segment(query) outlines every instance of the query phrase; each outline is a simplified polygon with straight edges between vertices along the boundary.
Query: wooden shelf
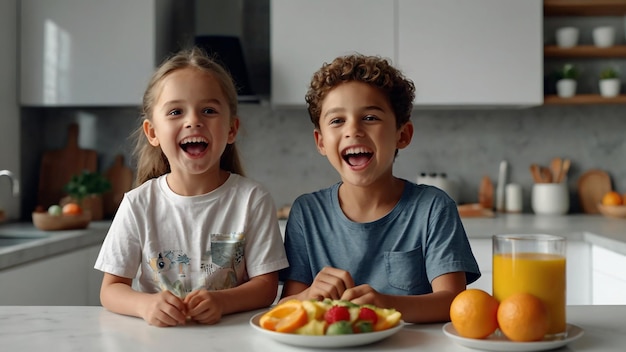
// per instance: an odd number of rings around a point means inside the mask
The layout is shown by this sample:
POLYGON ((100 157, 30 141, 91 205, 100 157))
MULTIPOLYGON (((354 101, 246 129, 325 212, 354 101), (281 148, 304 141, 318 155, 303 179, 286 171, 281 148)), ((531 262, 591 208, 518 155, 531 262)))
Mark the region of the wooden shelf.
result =
POLYGON ((626 15, 626 0, 544 0, 544 16, 621 16, 626 15))
POLYGON ((626 104, 626 93, 613 98, 605 98, 598 94, 578 94, 570 98, 561 98, 556 95, 552 95, 544 96, 544 105, 580 105, 603 104, 626 104))
POLYGON ((605 48, 597 47, 593 45, 582 45, 569 48, 562 48, 555 45, 544 46, 544 57, 580 58, 626 58, 626 45, 617 45, 605 48))

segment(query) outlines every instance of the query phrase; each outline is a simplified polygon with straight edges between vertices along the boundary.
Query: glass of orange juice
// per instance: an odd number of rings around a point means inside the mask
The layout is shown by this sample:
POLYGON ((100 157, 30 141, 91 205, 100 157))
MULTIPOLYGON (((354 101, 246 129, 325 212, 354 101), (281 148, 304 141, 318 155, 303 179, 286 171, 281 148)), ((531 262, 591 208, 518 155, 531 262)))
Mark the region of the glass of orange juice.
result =
POLYGON ((500 302, 512 294, 521 292, 533 294, 542 300, 548 310, 550 322, 546 338, 553 338, 565 335, 566 331, 566 241, 564 237, 544 234, 517 235, 512 234, 493 235, 493 296, 500 302))

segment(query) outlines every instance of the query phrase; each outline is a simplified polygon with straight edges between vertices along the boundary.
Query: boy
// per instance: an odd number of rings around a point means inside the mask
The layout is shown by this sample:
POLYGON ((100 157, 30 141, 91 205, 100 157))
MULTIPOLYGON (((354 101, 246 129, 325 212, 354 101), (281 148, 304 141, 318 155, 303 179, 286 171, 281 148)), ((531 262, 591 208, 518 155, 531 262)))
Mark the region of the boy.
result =
POLYGON ((383 58, 358 55, 337 58, 314 74, 306 99, 310 117, 315 127, 314 138, 318 151, 325 156, 341 176, 341 181, 329 188, 300 196, 292 206, 287 224, 285 244, 290 266, 280 274, 284 282, 283 299, 340 299, 399 310, 407 323, 449 321, 449 308, 454 297, 481 276, 454 202, 442 191, 434 187, 415 184, 393 176, 393 163, 399 149, 407 147, 412 139, 413 125, 410 119, 415 86, 383 58))

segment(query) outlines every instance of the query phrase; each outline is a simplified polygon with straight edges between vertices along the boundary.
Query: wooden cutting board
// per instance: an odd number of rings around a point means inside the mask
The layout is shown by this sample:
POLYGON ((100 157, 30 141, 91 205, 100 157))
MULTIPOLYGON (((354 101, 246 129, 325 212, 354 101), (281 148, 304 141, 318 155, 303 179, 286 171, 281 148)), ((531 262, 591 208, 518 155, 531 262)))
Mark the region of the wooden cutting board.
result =
POLYGON ((111 191, 106 193, 103 195, 104 209, 104 215, 107 217, 113 217, 125 193, 132 189, 133 177, 133 173, 131 169, 125 166, 123 155, 117 155, 113 165, 105 172, 105 176, 111 184, 111 191))
POLYGON ((67 143, 64 149, 45 152, 42 157, 40 169, 40 173, 38 191, 38 204, 46 209, 51 205, 58 204, 65 195, 64 186, 70 181, 71 177, 85 170, 92 172, 97 172, 97 153, 92 150, 78 148, 78 139, 79 129, 78 124, 74 123, 68 127, 67 143))
POLYGON ((604 171, 596 169, 592 169, 582 174, 578 180, 578 194, 582 211, 591 214, 598 214, 599 212, 597 205, 601 202, 604 195, 612 189, 610 176, 604 171))

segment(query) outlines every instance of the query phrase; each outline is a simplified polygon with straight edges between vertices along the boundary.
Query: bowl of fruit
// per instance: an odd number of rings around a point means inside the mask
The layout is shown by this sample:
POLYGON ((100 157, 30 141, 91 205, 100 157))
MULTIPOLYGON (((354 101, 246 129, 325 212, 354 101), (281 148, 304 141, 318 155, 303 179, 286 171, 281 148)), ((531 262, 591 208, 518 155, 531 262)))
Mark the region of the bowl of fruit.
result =
POLYGON ((626 194, 622 195, 615 191, 609 191, 604 195, 600 204, 598 204, 598 209, 601 214, 607 217, 616 218, 626 218, 626 194))
POLYGON ((383 339, 392 335, 399 331, 403 325, 400 312, 394 309, 382 308, 371 305, 358 305, 348 301, 326 299, 322 301, 310 300, 297 300, 293 299, 284 302, 263 313, 256 314, 250 321, 250 325, 263 334, 277 341, 291 345, 306 347, 327 348, 334 348, 363 345, 383 339))
POLYGON ((84 211, 81 206, 76 203, 68 203, 63 206, 57 205, 50 206, 47 211, 37 210, 32 213, 32 220, 34 225, 39 229, 45 231, 57 231, 64 230, 83 229, 87 227, 91 220, 91 213, 88 211, 84 211))

